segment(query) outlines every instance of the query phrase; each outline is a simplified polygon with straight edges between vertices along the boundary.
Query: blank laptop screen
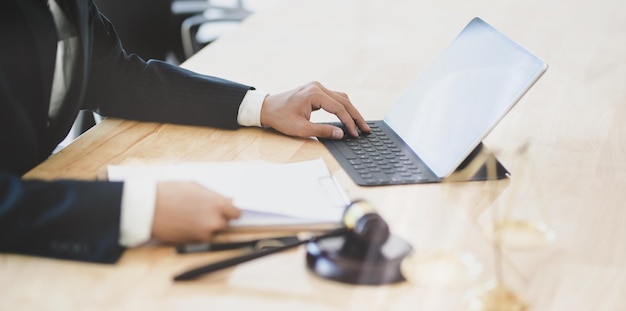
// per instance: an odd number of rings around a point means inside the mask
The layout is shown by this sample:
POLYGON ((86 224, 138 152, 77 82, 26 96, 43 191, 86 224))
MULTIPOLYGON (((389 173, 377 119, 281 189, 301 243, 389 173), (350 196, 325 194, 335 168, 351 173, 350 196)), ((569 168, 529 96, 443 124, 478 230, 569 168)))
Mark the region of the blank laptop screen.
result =
POLYGON ((543 73, 548 68, 544 62, 478 18, 474 18, 437 59, 422 73, 420 77, 386 115, 385 121, 416 153, 437 176, 442 178, 451 174, 468 155, 543 73))

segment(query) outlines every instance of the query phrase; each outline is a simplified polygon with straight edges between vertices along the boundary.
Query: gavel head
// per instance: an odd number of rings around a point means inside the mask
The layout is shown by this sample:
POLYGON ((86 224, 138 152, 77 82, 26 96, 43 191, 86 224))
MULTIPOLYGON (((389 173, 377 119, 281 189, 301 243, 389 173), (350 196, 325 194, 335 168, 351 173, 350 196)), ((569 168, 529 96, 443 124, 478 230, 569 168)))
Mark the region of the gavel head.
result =
POLYGON ((340 233, 329 237, 312 241, 307 244, 307 266, 315 273, 325 278, 351 284, 365 284, 374 285, 394 283, 405 280, 400 272, 400 263, 411 252, 412 248, 409 244, 400 238, 390 233, 389 226, 370 204, 364 201, 355 201, 346 207, 342 221, 343 227, 333 232, 340 233))
POLYGON ((365 245, 369 247, 376 246, 380 246, 386 242, 390 235, 389 225, 385 221, 368 202, 358 200, 351 203, 348 206, 345 211, 342 220, 344 225, 348 230, 348 238, 352 240, 353 242, 365 245))

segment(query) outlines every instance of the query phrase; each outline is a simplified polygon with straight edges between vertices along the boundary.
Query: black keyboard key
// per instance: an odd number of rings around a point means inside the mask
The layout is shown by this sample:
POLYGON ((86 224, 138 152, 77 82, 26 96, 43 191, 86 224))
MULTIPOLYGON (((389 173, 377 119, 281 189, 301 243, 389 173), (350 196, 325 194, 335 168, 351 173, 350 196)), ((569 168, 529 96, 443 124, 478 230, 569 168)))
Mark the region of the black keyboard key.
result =
POLYGON ((344 137, 343 141, 320 140, 325 144, 356 183, 360 185, 372 185, 405 184, 428 181, 438 181, 434 175, 422 176, 421 161, 383 124, 379 128, 378 123, 367 122, 372 129, 372 133, 363 133, 358 137, 344 137))

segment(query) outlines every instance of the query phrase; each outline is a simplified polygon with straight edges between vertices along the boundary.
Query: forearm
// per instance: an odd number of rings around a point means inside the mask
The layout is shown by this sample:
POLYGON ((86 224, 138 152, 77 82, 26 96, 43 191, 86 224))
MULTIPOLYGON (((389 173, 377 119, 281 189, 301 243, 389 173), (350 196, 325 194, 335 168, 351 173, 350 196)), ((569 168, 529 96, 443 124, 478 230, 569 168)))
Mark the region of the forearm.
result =
POLYGON ((141 73, 127 81, 128 85, 113 87, 96 99, 91 98, 87 100, 98 104, 94 109, 104 116, 116 117, 141 121, 158 122, 191 125, 207 126, 230 129, 235 129, 239 127, 237 120, 239 106, 250 87, 213 77, 199 75, 172 65, 152 60, 141 73), (110 94, 115 94, 114 99, 110 94))

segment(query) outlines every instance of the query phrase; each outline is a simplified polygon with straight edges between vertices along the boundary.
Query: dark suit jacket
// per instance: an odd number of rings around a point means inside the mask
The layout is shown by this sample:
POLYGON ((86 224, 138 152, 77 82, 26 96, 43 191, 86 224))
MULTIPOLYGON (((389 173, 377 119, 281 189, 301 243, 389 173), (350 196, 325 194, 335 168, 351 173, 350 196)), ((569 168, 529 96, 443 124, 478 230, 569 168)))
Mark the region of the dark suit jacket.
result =
POLYGON ((99 262, 116 262, 123 250, 118 244, 122 185, 118 183, 75 181, 24 181, 18 177, 47 158, 55 147, 67 134, 79 110, 92 110, 106 116, 148 121, 211 126, 233 129, 237 127, 237 112, 242 99, 250 87, 221 79, 197 74, 160 61, 145 61, 136 56, 125 53, 111 24, 100 13, 91 0, 60 0, 65 13, 79 31, 80 50, 77 65, 73 73, 73 83, 61 108, 61 117, 54 120, 48 118, 48 113, 57 44, 57 32, 46 0, 0 0, 0 252, 11 252, 59 258, 99 262))

